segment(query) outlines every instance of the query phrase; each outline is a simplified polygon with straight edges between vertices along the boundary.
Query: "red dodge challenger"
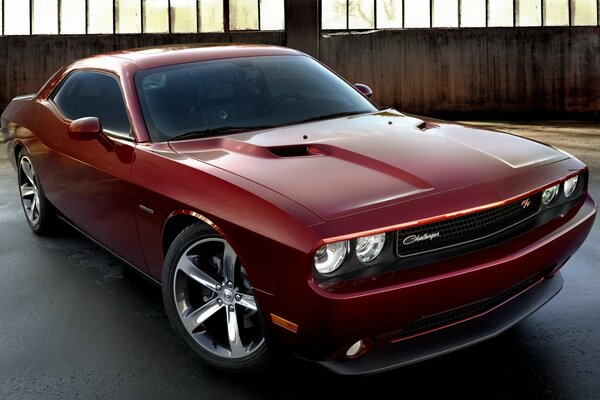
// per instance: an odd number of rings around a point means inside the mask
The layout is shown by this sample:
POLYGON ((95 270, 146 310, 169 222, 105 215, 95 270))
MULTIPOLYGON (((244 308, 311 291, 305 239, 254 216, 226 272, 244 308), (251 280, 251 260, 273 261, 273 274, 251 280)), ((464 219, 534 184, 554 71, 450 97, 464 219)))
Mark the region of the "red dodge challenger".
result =
POLYGON ((21 199, 27 221, 37 235, 50 231, 57 216, 162 286, 165 308, 176 333, 190 349, 212 366, 233 372, 266 369, 279 348, 341 374, 365 374, 379 372, 450 352, 500 334, 542 306, 562 288, 561 268, 585 240, 598 210, 587 191, 588 171, 583 163, 563 151, 512 135, 413 117, 391 109, 378 109, 368 98, 371 90, 365 85, 352 85, 312 58, 291 49, 267 46, 166 46, 118 52, 83 59, 59 70, 37 94, 16 97, 2 114, 1 127, 9 157, 16 169, 21 199))

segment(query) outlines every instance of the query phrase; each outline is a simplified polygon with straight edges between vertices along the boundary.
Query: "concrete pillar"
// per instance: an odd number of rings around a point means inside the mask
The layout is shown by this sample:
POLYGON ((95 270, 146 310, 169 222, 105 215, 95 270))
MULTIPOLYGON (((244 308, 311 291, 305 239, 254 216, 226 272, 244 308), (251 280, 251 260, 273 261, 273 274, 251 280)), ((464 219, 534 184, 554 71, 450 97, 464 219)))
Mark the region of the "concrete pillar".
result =
POLYGON ((319 0, 285 0, 285 7, 287 42, 287 46, 304 52, 318 59, 319 53, 320 18, 319 17, 319 0))

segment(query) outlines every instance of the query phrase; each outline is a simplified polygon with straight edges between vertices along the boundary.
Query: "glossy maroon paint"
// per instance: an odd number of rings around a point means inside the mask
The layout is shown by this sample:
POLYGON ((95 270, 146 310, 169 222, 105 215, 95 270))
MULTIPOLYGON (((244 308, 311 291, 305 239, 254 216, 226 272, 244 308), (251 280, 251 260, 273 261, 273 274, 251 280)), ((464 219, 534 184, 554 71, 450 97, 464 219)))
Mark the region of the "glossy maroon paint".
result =
POLYGON ((96 117, 85 117, 76 120, 72 122, 69 126, 69 132, 71 136, 77 139, 81 139, 88 135, 94 135, 99 134, 103 132, 101 121, 96 117))
POLYGON ((369 98, 373 95, 373 93, 372 89, 368 86, 363 84, 357 83, 353 85, 356 86, 354 87, 365 96, 369 98))
POLYGON ((173 221, 203 221, 217 230, 230 242, 246 267, 265 317, 272 314, 298 325, 297 334, 268 321, 273 334, 296 354, 319 360, 335 357, 358 339, 368 338, 374 348, 397 340, 396 333, 411 321, 496 295, 545 270, 552 276, 587 238, 597 210, 589 194, 568 213, 515 239, 482 250, 417 267, 334 283, 318 283, 313 277, 313 254, 324 243, 426 223, 483 209, 526 196, 587 170, 583 163, 553 148, 514 136, 439 122, 436 129, 419 129, 422 120, 390 110, 371 114, 220 137, 168 143, 150 143, 132 78, 137 71, 165 65, 225 58, 267 55, 300 55, 294 50, 264 46, 227 46, 223 47, 163 47, 91 57, 62 68, 37 95, 13 100, 2 117, 12 134, 7 149, 13 164, 19 148, 28 148, 48 198, 72 224, 123 259, 160 282, 169 231, 173 221), (118 137, 109 133, 85 134, 92 124, 73 130, 48 98, 64 77, 76 69, 101 70, 119 79, 132 126, 133 138, 118 137), (308 145, 309 156, 280 158, 268 150, 275 146, 308 145))

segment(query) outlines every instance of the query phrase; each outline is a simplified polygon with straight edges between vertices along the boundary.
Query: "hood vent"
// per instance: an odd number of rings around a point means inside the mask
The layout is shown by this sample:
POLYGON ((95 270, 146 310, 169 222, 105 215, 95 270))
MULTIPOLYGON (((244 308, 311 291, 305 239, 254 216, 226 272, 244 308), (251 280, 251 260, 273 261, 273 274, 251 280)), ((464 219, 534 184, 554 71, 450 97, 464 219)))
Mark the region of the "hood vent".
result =
POLYGON ((430 129, 438 128, 440 127, 436 125, 425 121, 420 124, 416 126, 416 128, 422 131, 426 131, 430 129))
POLYGON ((290 157, 298 157, 311 156, 316 154, 311 153, 309 146, 303 145, 297 145, 293 146, 289 146, 272 148, 269 149, 270 152, 279 157, 287 158, 290 157))

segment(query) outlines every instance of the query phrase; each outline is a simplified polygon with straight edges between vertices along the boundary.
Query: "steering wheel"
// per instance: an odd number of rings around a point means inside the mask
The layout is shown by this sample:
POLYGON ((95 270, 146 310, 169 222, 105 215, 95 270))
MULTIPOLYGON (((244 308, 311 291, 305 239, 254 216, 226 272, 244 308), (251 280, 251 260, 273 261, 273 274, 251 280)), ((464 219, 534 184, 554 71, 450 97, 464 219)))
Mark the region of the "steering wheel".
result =
POLYGON ((288 100, 292 99, 296 101, 302 101, 307 100, 305 96, 297 92, 288 92, 275 97, 276 98, 272 99, 265 109, 264 115, 270 115, 277 106, 288 100))

